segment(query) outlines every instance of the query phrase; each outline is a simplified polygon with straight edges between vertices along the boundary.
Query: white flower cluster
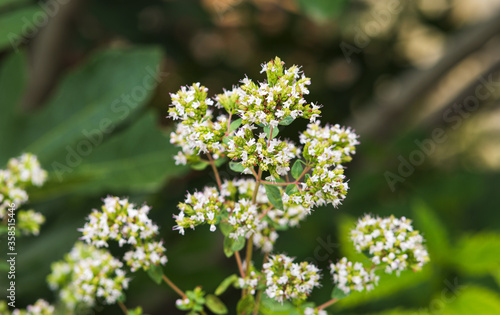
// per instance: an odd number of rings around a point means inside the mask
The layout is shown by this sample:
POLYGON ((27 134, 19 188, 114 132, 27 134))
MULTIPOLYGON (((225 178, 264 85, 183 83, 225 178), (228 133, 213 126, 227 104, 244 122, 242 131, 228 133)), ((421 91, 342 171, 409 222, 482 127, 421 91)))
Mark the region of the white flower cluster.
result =
POLYGON ((300 184, 300 190, 289 195, 284 193, 282 198, 284 203, 290 206, 293 205, 300 205, 309 210, 314 207, 324 206, 331 203, 334 207, 338 207, 345 198, 349 188, 347 182, 344 182, 345 176, 343 173, 343 168, 340 164, 330 171, 328 168, 319 166, 314 167, 312 171, 312 176, 306 176, 306 180, 300 184))
POLYGON ((15 204, 17 209, 23 204, 28 201, 28 195, 26 191, 26 188, 32 185, 37 186, 42 186, 47 177, 47 172, 41 168, 40 164, 36 156, 30 153, 25 153, 17 158, 12 158, 8 161, 6 169, 0 169, 0 220, 5 216, 6 210, 12 203, 15 204))
POLYGON ((357 251, 366 253, 374 264, 385 266, 385 272, 390 273, 396 271, 397 274, 406 269, 420 270, 429 259, 428 252, 423 244, 424 240, 418 231, 414 231, 411 220, 404 217, 399 219, 392 216, 385 218, 374 217, 366 215, 359 220, 356 227, 351 232, 351 237, 357 251))
POLYGON ((318 120, 317 122, 308 124, 306 131, 300 135, 300 143, 304 145, 303 151, 303 155, 306 160, 323 167, 324 166, 330 167, 341 163, 350 162, 352 159, 351 155, 355 154, 355 146, 359 144, 358 137, 349 127, 341 127, 337 124, 332 126, 326 125, 325 127, 321 127, 318 120))
POLYGON ((267 76, 267 81, 258 85, 248 78, 242 79, 242 86, 232 91, 238 95, 238 113, 243 120, 244 124, 250 123, 261 124, 267 126, 277 127, 279 123, 285 119, 294 119, 301 117, 314 121, 318 117, 320 113, 318 105, 308 104, 303 96, 309 94, 309 90, 306 86, 311 84, 310 79, 306 77, 297 66, 293 66, 287 69, 283 68, 284 63, 277 56, 276 59, 262 65, 262 72, 266 72, 267 76))
MULTIPOLYGON (((252 178, 240 178, 242 179, 225 180, 222 186, 222 195, 227 196, 232 200, 237 200, 236 194, 238 198, 242 198, 251 199, 256 186, 256 181, 252 178)), ((259 185, 258 191, 256 197, 256 203, 261 206, 266 205, 269 203, 264 186, 259 185)))
POLYGON ((270 227, 270 224, 265 220, 261 220, 257 226, 253 238, 253 243, 257 248, 261 248, 262 252, 268 253, 272 251, 275 243, 279 235, 274 228, 270 227))
POLYGON ((239 159, 246 168, 246 173, 250 173, 252 168, 258 165, 263 171, 269 171, 274 178, 285 175, 290 169, 290 160, 298 156, 300 152, 296 145, 286 140, 275 139, 268 129, 269 136, 264 132, 260 132, 255 135, 253 131, 257 126, 273 129, 276 133, 279 124, 287 125, 297 118, 302 117, 314 122, 320 114, 320 106, 313 104, 308 104, 302 96, 310 93, 306 86, 310 84, 310 79, 305 77, 296 65, 286 70, 281 60, 277 58, 262 66, 267 75, 267 81, 258 85, 246 78, 242 81, 242 85, 224 93, 216 96, 217 103, 216 107, 220 108, 224 107, 230 115, 239 115, 240 119, 233 119, 233 123, 240 122, 234 126, 228 124, 229 117, 223 115, 219 116, 214 120, 213 112, 209 108, 215 103, 207 97, 208 89, 198 83, 188 87, 183 87, 175 94, 171 94, 172 102, 168 115, 175 120, 180 119, 181 123, 177 124, 175 132, 171 132, 171 142, 182 149, 174 158, 177 164, 197 163, 201 161, 199 154, 204 153, 211 154, 215 160, 226 155, 234 160, 239 159))
POLYGON ((25 211, 21 210, 17 212, 18 227, 20 231, 21 230, 23 234, 27 234, 38 235, 40 231, 40 227, 45 221, 45 217, 40 213, 33 210, 29 210, 25 211))
POLYGON ((241 164, 247 169, 250 170, 256 166, 260 168, 264 171, 270 172, 271 176, 275 178, 279 178, 286 175, 290 169, 290 161, 295 158, 300 154, 300 150, 290 141, 278 139, 267 139, 265 133, 259 133, 256 138, 253 131, 258 128, 254 125, 248 124, 240 127, 235 133, 233 138, 227 142, 227 156, 233 159, 241 160, 241 164))
POLYGON ((238 278, 238 284, 239 288, 244 289, 248 289, 250 294, 254 295, 256 291, 258 284, 259 280, 259 276, 255 271, 251 271, 248 277, 242 278, 238 278))
POLYGON ((170 139, 171 143, 181 147, 181 150, 174 157, 175 161, 177 165, 184 165, 190 162, 194 162, 199 161, 199 154, 211 152, 215 160, 222 156, 226 149, 221 143, 222 139, 227 131, 227 117, 222 115, 217 117, 216 121, 212 122, 211 115, 199 121, 194 121, 189 124, 185 123, 181 123, 177 124, 175 132, 171 132, 170 139))
POLYGON ((112 240, 117 241, 120 247, 126 244, 130 245, 132 249, 124 254, 124 259, 133 272, 141 268, 147 271, 151 265, 165 264, 167 261, 165 254, 166 249, 163 246, 161 241, 157 241, 155 237, 158 233, 158 227, 148 218, 148 214, 151 208, 146 205, 136 208, 136 205, 129 203, 127 199, 120 199, 117 197, 108 196, 104 201, 101 211, 94 209, 88 218, 88 222, 79 230, 84 235, 80 238, 88 243, 98 247, 108 247, 108 240, 112 240))
POLYGON ((274 222, 279 226, 290 227, 294 227, 298 226, 300 222, 304 220, 307 216, 311 214, 311 210, 300 205, 290 204, 285 206, 284 205, 284 210, 274 208, 267 212, 267 216, 274 222))
POLYGON ((266 278, 266 293, 268 297, 282 303, 285 300, 305 300, 312 291, 314 287, 320 287, 319 281, 320 277, 319 270, 316 266, 308 263, 309 262, 293 263, 294 259, 284 255, 272 255, 268 262, 263 265, 263 272, 266 278))
POLYGON ((222 145, 222 139, 226 134, 228 127, 227 117, 223 115, 219 116, 214 122, 212 112, 208 108, 214 104, 213 100, 207 98, 208 89, 198 83, 188 87, 182 87, 180 91, 175 94, 171 94, 172 102, 172 107, 169 108, 169 116, 175 120, 179 119, 183 121, 177 125, 175 132, 171 132, 171 138, 170 142, 182 148, 174 158, 177 164, 185 165, 189 162, 196 162, 200 160, 198 154, 211 152, 216 160, 224 153, 225 149, 222 145))
POLYGON ((100 249, 78 242, 70 252, 66 255, 64 260, 53 263, 51 267, 52 273, 48 276, 47 281, 52 289, 58 289, 60 298, 69 308, 73 309, 77 304, 82 303, 87 306, 94 306, 98 300, 102 303, 107 304, 115 304, 123 295, 123 290, 128 288, 129 279, 125 275, 122 262, 115 258, 106 250, 100 249))
POLYGON ((188 120, 198 121, 204 118, 208 110, 209 114, 208 106, 213 106, 213 101, 207 97, 208 89, 198 83, 196 83, 191 86, 181 87, 177 94, 171 94, 172 105, 169 109, 169 116, 175 120, 190 121, 188 120))
POLYGON ((338 262, 330 265, 330 270, 333 277, 333 281, 336 286, 346 294, 348 294, 352 291, 358 291, 360 292, 364 290, 371 291, 378 283, 379 277, 375 275, 375 270, 366 270, 360 262, 353 263, 344 257, 338 262))
POLYGON ((19 308, 14 309, 11 314, 6 308, 5 310, 0 307, 1 314, 6 315, 51 315, 55 313, 55 308, 46 301, 43 299, 39 299, 32 305, 28 305, 26 309, 27 310, 17 309, 19 308))
POLYGON ((317 122, 309 124, 306 131, 300 135, 300 141, 304 146, 302 154, 306 162, 304 162, 312 168, 312 173, 306 175, 305 180, 301 182, 298 191, 288 194, 283 194, 283 202, 287 205, 299 205, 309 210, 313 207, 322 206, 328 204, 338 207, 345 198, 349 187, 345 181, 344 168, 340 163, 349 162, 355 152, 355 146, 360 143, 357 141, 358 136, 349 128, 341 127, 338 125, 322 127, 317 122))
POLYGON ((304 315, 328 315, 326 311, 322 310, 318 310, 317 308, 314 308, 308 307, 304 309, 304 315))
POLYGON ((251 200, 245 199, 241 199, 232 207, 228 207, 227 210, 229 214, 228 218, 228 222, 232 228, 232 232, 229 233, 229 237, 235 239, 241 236, 249 238, 248 237, 255 232, 260 223, 258 216, 258 210, 257 205, 251 203, 251 200))
POLYGON ((193 194, 188 194, 184 203, 180 203, 178 206, 180 213, 174 216, 177 224, 174 228, 174 230, 179 230, 180 234, 184 235, 186 227, 193 229, 197 226, 206 223, 211 225, 210 229, 212 232, 216 230, 217 217, 220 213, 225 200, 223 196, 219 193, 217 189, 212 187, 205 187, 202 192, 196 192, 193 194))

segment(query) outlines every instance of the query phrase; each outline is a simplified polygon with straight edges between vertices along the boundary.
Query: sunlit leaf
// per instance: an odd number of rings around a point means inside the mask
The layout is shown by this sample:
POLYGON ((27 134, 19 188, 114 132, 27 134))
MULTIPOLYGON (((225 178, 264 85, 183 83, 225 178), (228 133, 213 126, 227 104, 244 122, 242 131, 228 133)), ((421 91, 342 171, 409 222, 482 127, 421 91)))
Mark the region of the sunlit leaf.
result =
POLYGON ((422 202, 414 203, 413 210, 414 224, 416 228, 418 228, 426 240, 426 245, 428 248, 430 253, 431 259, 436 259, 440 258, 445 260, 449 258, 449 252, 450 248, 449 239, 446 230, 446 226, 442 223, 437 215, 422 202))
POLYGON ((481 287, 469 286, 455 293, 454 299, 447 303, 443 301, 443 310, 439 314, 448 315, 485 315, 500 314, 500 295, 497 293, 481 287))
POLYGON ((500 267, 500 233, 488 232, 483 232, 473 235, 464 235, 459 241, 454 252, 450 257, 455 265, 463 272, 480 275, 487 274, 500 267))

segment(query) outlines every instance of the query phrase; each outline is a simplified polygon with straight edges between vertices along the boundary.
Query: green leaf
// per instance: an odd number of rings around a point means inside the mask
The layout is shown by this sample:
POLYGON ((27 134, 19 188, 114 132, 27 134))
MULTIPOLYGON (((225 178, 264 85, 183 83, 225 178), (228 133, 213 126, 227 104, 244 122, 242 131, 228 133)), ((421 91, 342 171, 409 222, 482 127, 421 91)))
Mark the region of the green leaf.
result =
POLYGON ((295 119, 291 116, 288 116, 286 117, 279 122, 279 126, 280 125, 286 126, 291 124, 295 119))
POLYGON ((240 173, 244 171, 245 169, 245 168, 241 163, 237 162, 236 162, 230 161, 232 162, 229 162, 230 169, 236 172, 238 172, 240 173))
POLYGON ((0 9, 4 10, 6 8, 11 5, 18 5, 22 4, 29 3, 29 0, 0 0, 0 9))
POLYGON ((283 209, 283 205, 281 192, 280 192, 279 188, 273 185, 266 185, 268 184, 264 185, 266 192, 266 194, 268 198, 272 205, 277 209, 283 209))
POLYGON ((44 25, 37 25, 37 21, 33 18, 40 12, 48 19, 51 18, 41 11, 39 6, 35 5, 30 6, 24 6, 20 8, 9 11, 0 15, 0 50, 3 50, 7 48, 12 48, 17 50, 20 45, 27 42, 27 39, 33 38, 44 25))
MULTIPOLYGON (((0 68, 0 104, 2 104, 2 113, 0 116, 0 134, 5 135, 12 134, 12 132, 17 130, 16 124, 21 123, 17 121, 15 125, 12 121, 14 116, 18 115, 18 108, 22 99, 27 82, 27 59, 25 53, 21 52, 7 56, 2 61, 0 68)), ((11 137, 0 137, 0 146, 3 150, 0 150, 0 165, 5 165, 10 157, 15 156, 21 152, 25 145, 19 142, 17 138, 11 137)))
POLYGON ((152 280, 159 284, 163 281, 163 276, 164 274, 161 265, 151 265, 149 269, 148 268, 147 273, 152 280))
POLYGON ((128 310, 128 315, 142 315, 143 313, 143 311, 141 307, 138 307, 132 310, 128 310))
POLYGON ((227 223, 221 223, 220 222, 219 227, 221 231, 224 236, 228 236, 233 230, 233 226, 231 224, 227 223))
POLYGON ((195 170, 200 170, 198 171, 204 170, 207 166, 211 165, 207 162, 202 161, 197 163, 191 164, 189 164, 190 167, 195 170))
MULTIPOLYGON (((439 313, 445 315, 485 315, 500 314, 500 295, 497 293, 481 287, 473 286, 469 286, 465 288, 461 288, 457 291, 452 293, 455 298, 448 303, 443 303, 444 307, 439 313)), ((441 294, 437 296, 441 299, 441 294)))
POLYGON ((500 285, 500 265, 499 268, 493 271, 492 274, 493 277, 496 281, 499 287, 500 285))
POLYGON ((299 159, 294 162, 294 163, 291 170, 291 175, 292 173, 293 178, 297 180, 301 175, 304 169, 303 168, 302 164, 305 163, 301 160, 299 159))
MULTIPOLYGON (((268 126, 264 126, 264 131, 266 134, 268 139, 270 139, 270 136, 271 128, 268 124, 268 126)), ((273 131, 271 139, 275 138, 278 134, 279 133, 279 129, 276 127, 272 129, 274 130, 273 131)))
POLYGON ((224 252, 227 257, 231 257, 234 253, 236 251, 238 251, 244 248, 245 244, 246 241, 244 237, 239 237, 235 240, 229 237, 230 236, 225 236, 223 246, 224 252))
POLYGON ((8 227, 5 225, 0 224, 0 236, 4 234, 7 234, 8 232, 8 227))
POLYGON ((234 254, 234 250, 232 248, 234 243, 234 239, 230 238, 229 236, 225 236, 224 240, 223 245, 224 254, 229 258, 230 257, 234 254))
POLYGON ((375 313, 371 313, 371 315, 424 315, 431 314, 426 310, 421 309, 417 310, 407 310, 399 308, 398 308, 390 310, 375 313))
POLYGON ((246 241, 245 237, 241 236, 237 238, 239 239, 234 240, 233 244, 231 245, 231 249, 234 251, 239 251, 243 249, 245 247, 246 241))
POLYGON ((232 274, 223 280, 216 289, 214 294, 218 296, 224 293, 230 285, 231 285, 237 281, 239 277, 235 274, 232 274))
POLYGON ((34 141, 26 150, 37 154, 42 161, 60 160, 61 153, 65 158, 68 153, 68 146, 84 158, 84 154, 79 153, 79 147, 86 143, 91 142, 93 148, 101 146, 100 134, 104 137, 122 123, 129 121, 135 121, 134 117, 148 101, 154 91, 155 85, 150 88, 143 87, 146 77, 154 82, 157 75, 156 70, 159 65, 162 54, 160 49, 146 49, 122 50, 108 50, 94 56, 89 62, 73 73, 66 76, 49 102, 43 112, 37 113, 33 127, 39 127, 34 141), (145 91, 141 95, 136 97, 132 91, 145 91), (81 93, 84 86, 85 93, 81 93), (69 108, 66 104, 73 104, 69 108))
MULTIPOLYGON (((34 190, 30 195, 30 199, 47 198, 74 191, 87 192, 118 191, 140 191, 144 192, 155 191, 168 179, 184 173, 188 168, 176 165, 172 157, 177 152, 177 148, 170 144, 167 139, 155 125, 156 118, 153 112, 150 112, 124 132, 113 137, 103 145, 96 147, 92 154, 75 167, 66 172, 64 168, 59 170, 54 162, 45 166, 49 171, 50 180, 41 188, 34 190), (56 172, 63 172, 59 176, 56 172)), ((61 160, 61 165, 66 162, 61 160)))
POLYGON ((239 119, 232 121, 229 128, 229 132, 231 132, 235 130, 241 125, 242 121, 242 120, 240 117, 239 119))
POLYGON ((215 166, 218 167, 219 167, 224 164, 228 161, 228 158, 226 157, 222 157, 224 158, 220 158, 216 160, 215 161, 215 166))
POLYGON ((273 300, 263 295, 261 303, 259 309, 259 314, 264 315, 289 315, 293 314, 296 310, 296 308, 288 302, 280 303, 273 300))
POLYGON ((463 272, 474 275, 485 275, 497 269, 500 265, 500 234, 493 232, 483 232, 473 235, 465 235, 460 239, 454 252, 450 257, 455 265, 463 272))
POLYGON ((238 301, 237 306, 237 314, 239 315, 243 313, 244 312, 247 314, 251 314, 255 303, 253 295, 248 294, 238 301))
POLYGON ((415 220, 415 225, 421 232, 426 241, 426 245, 428 248, 433 261, 435 259, 449 260, 450 243, 449 238, 446 232, 446 227, 440 220, 436 214, 432 211, 422 202, 416 202, 413 207, 413 216, 415 220))
POLYGON ((291 195, 299 191, 296 184, 289 184, 291 185, 287 185, 285 192, 286 194, 290 196, 291 195))
POLYGON ((222 138, 222 142, 227 145, 228 145, 230 141, 233 137, 230 137, 226 136, 222 138))
POLYGON ((5 272, 9 271, 10 267, 10 266, 7 262, 3 261, 0 261, 0 271, 5 272))
POLYGON ((209 294, 205 297, 207 299, 206 300, 205 304, 209 310, 213 312, 215 314, 227 314, 228 312, 227 308, 223 302, 217 297, 215 295, 209 294))
POLYGON ((432 267, 426 264, 421 271, 417 272, 409 271, 409 270, 401 272, 399 277, 393 274, 379 273, 380 278, 378 286, 373 290, 365 292, 351 292, 350 295, 338 301, 335 306, 339 309, 342 309, 356 306, 357 307, 367 303, 380 300, 384 298, 391 297, 405 290, 416 287, 421 284, 431 280, 436 276, 432 272, 432 267))
POLYGON ((319 22, 322 22, 337 18, 343 11, 349 0, 334 0, 336 1, 328 0, 298 0, 299 5, 306 15, 319 22))
POLYGON ((161 59, 160 49, 143 49, 108 50, 96 54, 85 63, 65 76, 54 92, 53 96, 43 108, 35 113, 27 114, 17 111, 9 117, 8 129, 18 137, 0 137, 1 160, 19 154, 21 150, 36 154, 43 166, 55 162, 67 164, 72 169, 93 155, 94 151, 105 143, 104 139, 109 137, 129 122, 135 121, 140 110, 147 103, 155 88, 156 70, 161 59), (147 87, 143 86, 146 78, 150 83, 147 87), (142 92, 136 95, 134 91, 142 92))
POLYGON ((346 294, 345 292, 337 287, 336 287, 332 290, 331 297, 333 299, 342 299, 347 297, 348 295, 349 297, 349 293, 346 294))
POLYGON ((351 236, 351 230, 356 226, 356 221, 352 217, 346 216, 342 216, 338 221, 339 238, 341 255, 345 257, 351 261, 363 261, 367 259, 364 255, 356 251, 351 239, 350 234, 351 236))

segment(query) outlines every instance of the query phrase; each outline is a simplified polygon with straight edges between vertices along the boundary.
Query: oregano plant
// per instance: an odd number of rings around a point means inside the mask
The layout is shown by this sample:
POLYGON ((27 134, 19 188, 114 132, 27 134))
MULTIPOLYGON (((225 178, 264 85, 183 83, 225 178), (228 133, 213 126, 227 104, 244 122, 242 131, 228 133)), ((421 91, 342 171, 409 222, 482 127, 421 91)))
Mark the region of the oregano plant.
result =
MULTIPOLYGON (((131 310, 126 307, 125 293, 134 272, 146 271, 155 283, 166 283, 179 297, 174 306, 188 314, 237 314, 242 315, 273 314, 326 315, 329 307, 352 292, 373 290, 378 285, 380 272, 398 274, 405 270, 419 271, 429 259, 423 238, 407 218, 363 216, 352 229, 350 237, 357 251, 368 256, 365 261, 349 261, 346 257, 330 264, 329 272, 324 272, 310 262, 297 260, 279 251, 279 235, 281 231, 299 226, 318 206, 340 207, 349 189, 343 165, 350 162, 358 144, 358 136, 351 128, 320 123, 321 106, 304 100, 311 82, 296 65, 287 69, 278 57, 262 65, 262 72, 268 77, 261 83, 244 77, 241 84, 211 98, 207 88, 198 83, 184 87, 171 96, 172 102, 167 114, 177 123, 170 137, 170 142, 181 149, 174 157, 177 165, 189 165, 197 171, 210 167, 216 182, 198 191, 188 192, 173 216, 173 229, 182 235, 198 228, 206 228, 215 233, 222 233, 224 254, 235 261, 235 273, 227 276, 213 293, 204 292, 203 283, 196 287, 184 289, 182 284, 174 284, 163 267, 167 264, 166 246, 160 238, 160 228, 149 218, 150 206, 132 204, 125 198, 109 196, 104 199, 101 209, 94 209, 81 229, 82 236, 73 249, 60 261, 53 264, 48 283, 57 294, 60 304, 53 306, 42 300, 22 311, 13 314, 53 314, 58 308, 68 311, 94 307, 99 304, 118 304, 125 314, 142 315, 141 307, 131 310), (293 124, 297 119, 308 119, 307 128, 298 134, 299 143, 280 137, 280 130, 293 124), (237 303, 236 310, 229 310, 221 297, 230 287, 241 290, 241 298, 237 303), (331 299, 319 303, 309 300, 311 292, 321 286, 332 287, 331 299), (218 169, 227 163, 239 175, 234 178, 222 178, 218 169), (126 251, 120 257, 112 255, 108 249, 112 242, 126 251), (262 261, 255 261, 255 251, 262 251, 262 261)), ((8 176, 0 172, 0 191, 5 201, 9 192, 8 176)), ((8 314, 4 304, 0 304, 0 310, 8 314)))

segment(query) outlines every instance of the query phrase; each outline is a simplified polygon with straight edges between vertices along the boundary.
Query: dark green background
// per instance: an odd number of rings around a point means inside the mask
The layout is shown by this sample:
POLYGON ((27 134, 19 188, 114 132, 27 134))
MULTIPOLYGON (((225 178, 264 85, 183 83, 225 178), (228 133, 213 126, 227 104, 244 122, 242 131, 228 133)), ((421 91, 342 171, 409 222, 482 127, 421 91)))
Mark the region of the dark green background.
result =
MULTIPOLYGON (((208 87, 212 96, 235 84, 246 75, 261 81, 260 64, 279 55, 288 65, 299 64, 312 80, 308 101, 323 104, 322 122, 352 125, 360 135, 361 146, 346 170, 351 191, 340 209, 319 208, 298 228, 281 233, 275 250, 302 259, 314 259, 324 271, 323 287, 315 291, 310 299, 319 304, 327 300, 333 287, 326 266, 344 255, 355 257, 346 236, 354 220, 365 213, 411 217, 427 239, 431 260, 422 273, 405 273, 400 277, 383 277, 379 288, 369 294, 355 294, 330 309, 331 314, 500 314, 500 277, 499 144, 498 85, 491 85, 491 95, 461 119, 458 108, 448 107, 474 94, 478 75, 498 81, 500 14, 493 0, 487 14, 469 13, 463 1, 438 1, 438 10, 427 10, 422 1, 395 1, 399 14, 388 13, 391 0, 372 8, 369 1, 312 0, 282 1, 177 0, 161 1, 73 1, 66 5, 52 0, 54 14, 41 4, 22 0, 0 0, 0 165, 23 152, 34 152, 51 175, 44 188, 30 190, 30 205, 48 218, 38 237, 18 238, 17 291, 18 305, 26 306, 40 297, 55 302, 55 296, 44 283, 52 262, 61 259, 76 241, 86 216, 107 195, 129 196, 132 201, 152 205, 151 217, 160 225, 169 260, 164 270, 184 291, 199 285, 211 293, 222 279, 238 270, 232 258, 227 260, 222 251, 222 236, 201 227, 182 236, 172 230, 174 212, 186 193, 215 182, 210 170, 200 172, 174 165, 172 157, 176 152, 167 139, 173 123, 165 118, 171 94, 184 85, 199 82, 208 87), (402 160, 422 149, 414 142, 429 140, 435 127, 444 130, 447 139, 435 147, 411 173, 391 189, 386 179, 387 171, 397 175, 402 160), (56 165, 67 164, 68 153, 86 140, 84 132, 97 129, 104 120, 113 127, 85 155, 58 178, 56 165), (160 84, 127 104, 122 100, 150 75, 148 69, 161 69, 160 84), (11 34, 20 35, 20 45, 12 47, 11 34), (47 23, 37 24, 35 17, 49 16, 47 23), (327 241, 335 244, 329 252, 321 246, 327 241), (424 61, 435 56, 434 63, 424 61)), ((137 272, 127 293, 127 307, 142 306, 148 314, 175 314, 175 294, 164 285, 158 287, 144 273, 137 272)), ((279 134, 296 141, 307 122, 298 121, 279 134)), ((240 292, 228 291, 221 297, 233 310, 240 292)), ((98 309, 98 314, 120 314, 117 305, 98 309)), ((235 176, 226 165, 222 167, 223 177, 235 176)))

